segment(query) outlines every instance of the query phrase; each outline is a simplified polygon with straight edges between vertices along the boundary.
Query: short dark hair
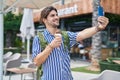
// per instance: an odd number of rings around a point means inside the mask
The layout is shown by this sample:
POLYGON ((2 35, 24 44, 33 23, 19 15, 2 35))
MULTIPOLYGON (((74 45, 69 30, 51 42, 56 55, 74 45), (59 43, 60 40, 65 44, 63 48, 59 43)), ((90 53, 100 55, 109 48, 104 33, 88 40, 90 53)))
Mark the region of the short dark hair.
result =
POLYGON ((44 24, 43 19, 45 18, 46 19, 49 14, 52 10, 55 10, 57 13, 57 9, 52 6, 49 6, 45 8, 41 11, 40 18, 40 23, 44 24))

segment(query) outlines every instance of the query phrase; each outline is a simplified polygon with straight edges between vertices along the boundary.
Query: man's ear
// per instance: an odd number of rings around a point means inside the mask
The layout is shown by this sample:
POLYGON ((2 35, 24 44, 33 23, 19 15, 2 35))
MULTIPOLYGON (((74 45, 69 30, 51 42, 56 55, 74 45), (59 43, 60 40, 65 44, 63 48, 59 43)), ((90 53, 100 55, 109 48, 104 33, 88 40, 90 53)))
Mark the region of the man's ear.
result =
POLYGON ((43 18, 43 23, 46 23, 46 19, 43 18))

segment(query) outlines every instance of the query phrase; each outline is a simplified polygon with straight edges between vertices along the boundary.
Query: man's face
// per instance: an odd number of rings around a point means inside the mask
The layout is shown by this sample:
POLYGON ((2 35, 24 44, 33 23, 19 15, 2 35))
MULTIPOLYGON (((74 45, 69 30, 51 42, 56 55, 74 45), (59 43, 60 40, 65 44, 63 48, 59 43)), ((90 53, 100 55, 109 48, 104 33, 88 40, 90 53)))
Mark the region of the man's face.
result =
POLYGON ((59 18, 57 12, 54 10, 52 10, 47 17, 47 19, 45 19, 45 24, 49 26, 56 27, 60 26, 59 25, 59 18))

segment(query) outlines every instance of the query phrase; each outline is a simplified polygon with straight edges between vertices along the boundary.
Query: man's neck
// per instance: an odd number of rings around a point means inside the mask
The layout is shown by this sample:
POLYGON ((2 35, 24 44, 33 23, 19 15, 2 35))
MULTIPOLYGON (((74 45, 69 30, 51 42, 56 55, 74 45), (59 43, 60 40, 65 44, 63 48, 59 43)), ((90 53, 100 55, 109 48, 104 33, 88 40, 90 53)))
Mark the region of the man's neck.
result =
POLYGON ((57 29, 57 27, 46 27, 47 30, 53 35, 56 33, 57 29))

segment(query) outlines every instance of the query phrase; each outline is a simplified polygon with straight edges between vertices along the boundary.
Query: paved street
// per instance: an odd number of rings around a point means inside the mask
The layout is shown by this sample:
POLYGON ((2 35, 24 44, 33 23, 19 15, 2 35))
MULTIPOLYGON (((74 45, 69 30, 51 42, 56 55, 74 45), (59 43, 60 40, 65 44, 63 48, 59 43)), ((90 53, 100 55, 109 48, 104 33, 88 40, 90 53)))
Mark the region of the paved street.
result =
MULTIPOLYGON (((76 72, 72 71, 72 73, 74 80, 89 80, 95 77, 97 77, 98 74, 93 74, 80 72, 76 72)), ((74 59, 76 60, 71 60, 71 68, 79 67, 86 66, 90 65, 90 62, 81 60, 79 59, 74 59)))

